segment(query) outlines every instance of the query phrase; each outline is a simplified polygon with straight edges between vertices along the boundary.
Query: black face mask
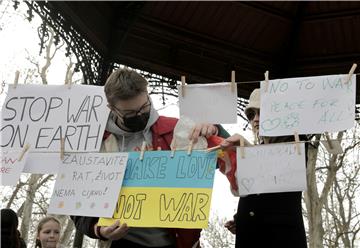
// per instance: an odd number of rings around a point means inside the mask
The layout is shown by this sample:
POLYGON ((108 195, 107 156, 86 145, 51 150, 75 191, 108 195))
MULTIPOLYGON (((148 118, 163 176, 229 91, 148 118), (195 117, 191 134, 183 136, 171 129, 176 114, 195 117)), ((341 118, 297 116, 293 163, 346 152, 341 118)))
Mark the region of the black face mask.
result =
POLYGON ((139 115, 137 115, 130 117, 123 117, 123 123, 126 128, 130 130, 130 132, 136 132, 144 130, 146 126, 150 116, 150 112, 146 112, 139 115))

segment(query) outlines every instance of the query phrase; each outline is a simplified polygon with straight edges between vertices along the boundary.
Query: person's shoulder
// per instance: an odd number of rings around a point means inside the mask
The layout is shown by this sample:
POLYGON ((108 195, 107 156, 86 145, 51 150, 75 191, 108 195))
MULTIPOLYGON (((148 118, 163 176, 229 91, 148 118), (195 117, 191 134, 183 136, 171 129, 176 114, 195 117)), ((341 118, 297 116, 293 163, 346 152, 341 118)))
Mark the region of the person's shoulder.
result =
POLYGON ((163 122, 174 123, 176 124, 178 120, 178 118, 172 117, 163 116, 159 116, 158 120, 156 121, 159 122, 163 122))
POLYGON ((171 132, 173 131, 178 120, 177 118, 163 116, 159 116, 158 120, 155 122, 151 129, 152 129, 152 131, 161 135, 167 133, 171 132))

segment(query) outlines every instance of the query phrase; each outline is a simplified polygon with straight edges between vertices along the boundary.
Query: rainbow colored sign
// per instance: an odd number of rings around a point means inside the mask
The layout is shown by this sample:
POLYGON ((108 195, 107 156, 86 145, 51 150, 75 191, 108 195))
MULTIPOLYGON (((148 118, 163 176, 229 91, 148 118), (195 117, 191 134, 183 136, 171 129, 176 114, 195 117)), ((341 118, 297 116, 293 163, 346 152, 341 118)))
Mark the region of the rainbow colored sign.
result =
POLYGON ((176 151, 175 156, 171 158, 171 151, 152 151, 150 152, 145 152, 143 161, 139 160, 139 152, 131 152, 130 151, 123 183, 118 201, 112 218, 100 218, 99 225, 106 226, 113 224, 118 218, 121 222, 133 227, 167 227, 190 228, 203 228, 207 227, 210 207, 212 190, 216 165, 216 152, 208 153, 204 151, 193 151, 190 157, 185 151, 176 151))

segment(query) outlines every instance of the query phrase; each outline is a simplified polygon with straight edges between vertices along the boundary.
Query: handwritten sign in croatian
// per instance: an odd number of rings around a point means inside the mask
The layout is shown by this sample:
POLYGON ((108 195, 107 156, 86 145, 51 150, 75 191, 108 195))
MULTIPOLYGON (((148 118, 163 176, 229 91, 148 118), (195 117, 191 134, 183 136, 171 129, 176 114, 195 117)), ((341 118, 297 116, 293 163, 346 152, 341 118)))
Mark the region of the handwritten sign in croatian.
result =
POLYGON ((280 192, 302 191, 306 189, 306 172, 304 143, 300 144, 301 155, 298 155, 295 144, 280 144, 262 145, 250 147, 245 147, 245 158, 240 158, 240 148, 237 148, 237 181, 240 195, 280 192))
POLYGON ((124 222, 133 227, 168 227, 191 228, 202 228, 207 227, 210 208, 212 189, 216 164, 216 152, 208 153, 194 150, 189 157, 185 151, 176 151, 173 158, 170 157, 170 151, 153 151, 151 152, 145 152, 144 160, 140 161, 138 152, 130 152, 123 184, 115 211, 112 219, 101 218, 99 224, 105 226, 111 225, 119 218, 122 224, 124 222))
POLYGON ((355 113, 355 92, 356 78, 355 74, 347 84, 345 82, 347 75, 333 75, 331 76, 325 76, 271 80, 269 81, 267 93, 264 89, 264 82, 261 82, 261 100, 260 133, 261 136, 270 136, 293 135, 296 130, 300 134, 322 133, 326 131, 332 132, 343 130, 350 128, 354 125, 355 113))
POLYGON ((33 150, 38 151, 60 151, 60 140, 64 137, 65 147, 65 151, 99 151, 103 134, 109 111, 103 89, 103 87, 83 85, 73 85, 70 90, 65 84, 60 86, 54 85, 18 85, 16 89, 10 85, 8 94, 2 109, 0 133, 1 139, 1 147, 10 148, 18 148, 23 147, 26 143, 30 144, 33 150))
POLYGON ((0 172, 0 185, 9 186, 15 186, 17 183, 20 177, 22 171, 24 167, 25 162, 27 158, 28 153, 25 153, 20 162, 18 157, 22 154, 22 150, 18 150, 6 151, 3 148, 0 154, 0 159, 1 163, 0 172))
POLYGON ((112 217, 124 176, 128 153, 65 153, 65 157, 60 166, 49 207, 48 213, 59 214, 104 217, 112 217))
MULTIPOLYGON (((179 97, 179 102, 180 116, 186 116, 197 123, 223 123, 229 124, 237 122, 237 92, 236 87, 232 93, 230 83, 218 83, 214 84, 200 84, 184 85, 184 97, 179 97)), ((178 86, 179 96, 182 96, 182 86, 178 86)))

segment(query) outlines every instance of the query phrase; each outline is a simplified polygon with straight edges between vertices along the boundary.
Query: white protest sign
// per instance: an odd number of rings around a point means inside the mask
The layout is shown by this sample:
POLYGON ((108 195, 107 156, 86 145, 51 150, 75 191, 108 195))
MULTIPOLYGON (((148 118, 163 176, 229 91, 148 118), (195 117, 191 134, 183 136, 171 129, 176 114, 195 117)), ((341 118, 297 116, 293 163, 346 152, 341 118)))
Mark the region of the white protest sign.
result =
POLYGON ((60 140, 64 137, 65 145, 65 151, 99 151, 101 144, 102 138, 109 112, 106 99, 104 94, 103 87, 84 85, 73 85, 70 90, 67 85, 27 85, 20 84, 15 88, 10 86, 9 91, 2 109, 0 134, 1 138, 1 147, 10 148, 18 148, 23 147, 26 143, 30 144, 32 150, 39 151, 60 151, 60 140))
POLYGON ((1 166, 0 169, 0 185, 13 186, 15 186, 17 183, 23 170, 24 165, 27 158, 28 153, 26 152, 23 156, 20 162, 19 158, 22 153, 22 150, 18 150, 6 151, 2 148, 0 155, 1 166))
POLYGON ((64 159, 61 164, 58 172, 56 181, 48 210, 48 213, 57 214, 74 215, 104 217, 111 217, 114 211, 122 183, 128 157, 128 153, 65 153, 64 159))
POLYGON ((214 84, 200 84, 184 85, 184 97, 182 97, 182 86, 178 86, 179 96, 179 102, 180 116, 186 116, 197 123, 218 123, 229 124, 237 122, 237 90, 231 91, 231 83, 218 83, 214 84))
POLYGON ((354 125, 355 113, 355 95, 356 78, 355 74, 347 84, 344 82, 348 75, 333 75, 325 76, 283 79, 269 81, 267 93, 264 89, 264 80, 261 84, 261 93, 260 136, 272 136, 293 135, 295 131, 301 134, 306 134, 341 131, 350 128, 354 125))
POLYGON ((57 174, 61 163, 60 153, 52 153, 34 152, 30 152, 27 159, 24 167, 23 172, 27 173, 38 174, 57 174))
POLYGON ((237 169, 236 173, 239 190, 240 195, 277 192, 302 191, 306 189, 306 173, 304 143, 300 144, 301 155, 298 155, 295 144, 286 144, 281 144, 261 145, 250 147, 244 147, 245 151, 245 158, 240 158, 240 147, 237 148, 237 169))

